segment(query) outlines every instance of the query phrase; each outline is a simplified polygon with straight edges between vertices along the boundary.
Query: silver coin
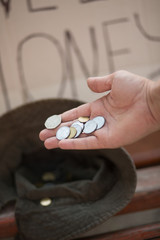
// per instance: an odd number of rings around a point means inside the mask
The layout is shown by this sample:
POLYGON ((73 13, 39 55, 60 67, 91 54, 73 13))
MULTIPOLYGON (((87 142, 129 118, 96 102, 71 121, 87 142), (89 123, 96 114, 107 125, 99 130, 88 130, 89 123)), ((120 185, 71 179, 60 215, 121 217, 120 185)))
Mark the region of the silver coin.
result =
MULTIPOLYGON (((83 129, 82 128, 79 124, 74 124, 74 128, 75 128, 77 132, 75 136, 73 137, 76 138, 81 134, 83 129)), ((73 127, 73 126, 72 125, 72 127, 73 127)))
POLYGON ((70 128, 66 126, 62 126, 64 127, 59 128, 56 134, 56 137, 59 141, 60 140, 68 138, 69 134, 70 136, 70 128))
POLYGON ((89 134, 95 131, 97 127, 97 123, 95 121, 91 120, 87 121, 89 122, 85 122, 87 123, 85 124, 83 132, 87 134, 89 134))
POLYGON ((105 118, 102 116, 98 116, 92 119, 92 120, 96 122, 97 124, 97 128, 95 129, 99 129, 103 127, 105 123, 105 118))
POLYGON ((47 129, 53 129, 57 127, 59 124, 60 126, 61 120, 61 115, 52 115, 54 116, 50 116, 49 119, 48 117, 44 124, 47 129))
POLYGON ((83 131, 84 127, 84 124, 83 123, 79 121, 76 121, 70 126, 74 127, 74 125, 78 125, 76 124, 80 125, 80 126, 82 129, 83 131))

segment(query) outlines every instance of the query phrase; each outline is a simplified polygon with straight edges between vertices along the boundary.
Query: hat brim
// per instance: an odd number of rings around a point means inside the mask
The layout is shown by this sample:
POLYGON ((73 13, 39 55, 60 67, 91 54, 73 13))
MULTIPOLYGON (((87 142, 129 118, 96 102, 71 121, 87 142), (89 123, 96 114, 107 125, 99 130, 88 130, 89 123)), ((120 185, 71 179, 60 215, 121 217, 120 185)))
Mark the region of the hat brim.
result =
MULTIPOLYGON (((92 229, 108 220, 112 216, 114 215, 128 204, 134 194, 136 185, 136 172, 134 164, 130 156, 121 148, 116 149, 88 150, 87 153, 91 152, 92 157, 95 154, 103 156, 108 162, 108 160, 113 163, 117 170, 116 180, 110 191, 107 191, 106 195, 97 201, 93 201, 73 204, 72 206, 60 205, 53 211, 51 216, 47 213, 52 224, 48 226, 48 221, 46 221, 46 229, 53 231, 53 236, 57 236, 61 239, 71 239, 77 237, 83 233, 92 229), (54 228, 54 220, 55 224, 58 218, 60 224, 54 228), (52 218, 56 216, 57 219, 52 218)), ((43 147, 43 143, 38 138, 40 130, 44 129, 44 123, 47 118, 48 117, 54 114, 59 114, 63 112, 76 107, 82 104, 82 102, 73 100, 61 99, 49 99, 27 104, 12 111, 4 115, 0 119, 0 130, 1 134, 0 143, 0 153, 1 157, 0 162, 0 179, 9 181, 11 174, 21 161, 22 152, 24 153, 31 152, 43 147), (13 158, 17 160, 13 162, 13 158)), ((22 230, 24 225, 30 229, 35 216, 36 222, 39 212, 35 212, 34 216, 32 216, 32 221, 26 221, 27 217, 27 209, 25 208, 20 212, 17 204, 16 214, 19 226, 22 230)), ((39 235, 38 239, 43 239, 43 232, 39 229, 42 222, 42 218, 34 227, 34 232, 39 235)), ((1 203, 2 205, 8 200, 4 199, 1 203)), ((43 226, 45 226, 45 217, 44 219, 43 226)), ((46 208, 44 214, 46 217, 46 208)), ((0 191, 0 199, 2 195, 0 191)), ((27 203, 28 200, 23 200, 27 203)), ((34 236, 32 229, 31 231, 34 236)))

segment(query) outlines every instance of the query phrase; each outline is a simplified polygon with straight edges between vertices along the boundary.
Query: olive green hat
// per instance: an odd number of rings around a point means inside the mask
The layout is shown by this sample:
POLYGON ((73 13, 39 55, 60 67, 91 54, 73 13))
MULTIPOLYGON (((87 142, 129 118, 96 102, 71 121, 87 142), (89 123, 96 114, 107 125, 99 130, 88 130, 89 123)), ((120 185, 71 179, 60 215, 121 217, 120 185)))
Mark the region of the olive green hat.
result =
POLYGON ((136 172, 134 164, 129 155, 122 148, 114 149, 92 150, 63 150, 59 149, 47 150, 39 139, 39 133, 44 127, 44 123, 47 118, 54 114, 59 114, 69 109, 79 106, 81 102, 73 100, 50 99, 38 101, 24 105, 11 111, 0 117, 0 209, 5 205, 12 201, 16 201, 15 213, 18 229, 18 238, 28 240, 63 240, 74 239, 105 222, 128 204, 134 194, 136 185, 136 172), (48 179, 44 178, 47 173, 49 177, 48 179))

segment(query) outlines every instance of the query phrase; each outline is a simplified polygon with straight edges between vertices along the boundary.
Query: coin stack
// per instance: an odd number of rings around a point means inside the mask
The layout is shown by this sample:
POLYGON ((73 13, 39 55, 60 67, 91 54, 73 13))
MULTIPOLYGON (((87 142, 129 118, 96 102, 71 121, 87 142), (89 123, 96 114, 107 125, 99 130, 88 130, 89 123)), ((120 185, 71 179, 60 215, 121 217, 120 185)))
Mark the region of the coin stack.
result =
MULTIPOLYGON (((96 116, 95 118, 91 119, 89 117, 83 116, 85 117, 79 117, 70 127, 66 126, 64 126, 60 127, 56 133, 56 137, 58 140, 67 139, 76 138, 82 133, 89 134, 103 127, 105 123, 105 118, 102 116, 96 116)), ((61 123, 61 116, 59 115, 53 115, 47 119, 45 123, 45 127, 48 129, 53 129, 60 125, 61 123)))

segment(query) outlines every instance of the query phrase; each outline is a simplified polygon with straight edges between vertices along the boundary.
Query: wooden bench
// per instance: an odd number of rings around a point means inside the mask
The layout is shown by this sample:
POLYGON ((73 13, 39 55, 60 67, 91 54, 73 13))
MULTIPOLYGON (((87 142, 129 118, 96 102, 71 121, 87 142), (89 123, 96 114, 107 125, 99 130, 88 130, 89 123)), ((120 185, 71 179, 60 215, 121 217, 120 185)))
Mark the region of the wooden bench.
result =
MULTIPOLYGON (((116 216, 125 216, 125 215, 144 211, 149 210, 156 210, 160 209, 160 131, 159 131, 131 145, 125 147, 127 151, 131 154, 137 168, 137 175, 138 179, 136 191, 133 198, 129 204, 121 211, 116 216)), ((160 221, 156 223, 144 224, 142 222, 141 226, 129 228, 128 227, 121 230, 111 232, 107 233, 103 233, 98 235, 86 237, 80 239, 87 240, 137 240, 143 240, 160 239, 160 221)), ((7 206, 0 213, 0 238, 7 238, 15 236, 18 231, 15 219, 14 212, 14 205, 7 206)))

